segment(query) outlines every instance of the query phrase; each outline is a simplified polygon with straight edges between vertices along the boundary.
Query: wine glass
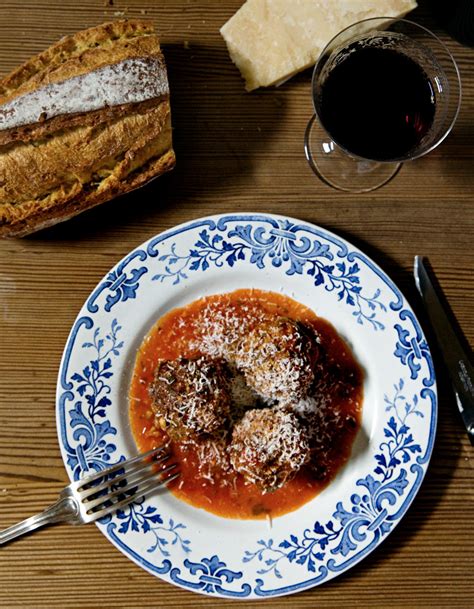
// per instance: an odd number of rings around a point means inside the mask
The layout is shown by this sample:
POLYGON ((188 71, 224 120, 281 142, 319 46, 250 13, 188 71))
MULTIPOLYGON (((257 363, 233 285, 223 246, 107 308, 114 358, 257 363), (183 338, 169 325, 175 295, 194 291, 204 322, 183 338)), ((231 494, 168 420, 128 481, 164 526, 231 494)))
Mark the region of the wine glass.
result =
POLYGON ((459 112, 461 96, 461 82, 456 62, 443 42, 428 29, 408 20, 383 17, 363 20, 343 30, 331 40, 322 53, 314 69, 312 84, 312 94, 315 113, 307 125, 305 136, 305 155, 315 174, 330 186, 340 190, 357 193, 372 191, 387 183, 400 169, 402 162, 416 159, 430 152, 444 140, 451 130, 459 112))

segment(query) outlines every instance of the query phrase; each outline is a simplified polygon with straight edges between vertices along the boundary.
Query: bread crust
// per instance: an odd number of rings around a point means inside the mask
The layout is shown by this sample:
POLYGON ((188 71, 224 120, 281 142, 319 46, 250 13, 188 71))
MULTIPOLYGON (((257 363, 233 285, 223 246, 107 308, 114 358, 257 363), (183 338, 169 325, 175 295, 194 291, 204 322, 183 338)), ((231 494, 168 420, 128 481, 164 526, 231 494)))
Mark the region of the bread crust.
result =
POLYGON ((19 104, 22 98, 54 83, 58 86, 82 75, 95 75, 96 71, 134 58, 141 62, 152 61, 167 88, 158 93, 152 88, 153 97, 135 102, 133 96, 126 92, 126 102, 84 112, 61 113, 48 119, 0 130, 0 236, 23 236, 69 218, 103 202, 141 186, 151 179, 173 168, 175 160, 172 144, 170 108, 165 65, 157 37, 149 23, 138 21, 118 21, 80 32, 65 38, 15 70, 0 83, 0 112, 3 104, 19 104))
MULTIPOLYGON (((4 103, 5 99, 18 93, 26 92, 30 82, 32 89, 56 71, 62 70, 66 73, 66 77, 71 76, 73 70, 69 70, 70 63, 77 60, 80 64, 84 55, 89 52, 91 57, 104 48, 109 53, 107 63, 112 63, 117 56, 119 45, 116 41, 123 41, 130 43, 131 39, 137 38, 141 42, 140 38, 149 36, 153 37, 152 44, 159 44, 152 24, 144 21, 134 20, 119 20, 77 32, 72 35, 64 37, 39 54, 31 58, 14 70, 0 82, 0 103, 4 103)), ((87 61, 92 61, 89 56, 87 61)))
POLYGON ((169 151, 157 159, 152 159, 147 166, 140 173, 130 176, 107 191, 88 193, 80 193, 74 194, 67 200, 53 210, 44 211, 40 209, 32 213, 28 217, 15 219, 7 226, 0 226, 0 237, 23 237, 56 224, 70 219, 85 211, 116 197, 127 193, 143 186, 151 180, 166 172, 170 171, 175 165, 175 156, 173 151, 169 151))

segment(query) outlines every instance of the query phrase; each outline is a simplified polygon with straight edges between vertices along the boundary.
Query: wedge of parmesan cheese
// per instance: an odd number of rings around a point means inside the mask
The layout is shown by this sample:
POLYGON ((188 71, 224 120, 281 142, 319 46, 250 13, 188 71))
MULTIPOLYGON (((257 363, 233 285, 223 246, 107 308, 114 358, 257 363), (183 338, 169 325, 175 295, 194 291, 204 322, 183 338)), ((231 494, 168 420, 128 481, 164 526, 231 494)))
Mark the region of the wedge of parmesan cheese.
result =
POLYGON ((259 87, 280 84, 298 72, 316 63, 320 54, 329 41, 341 30, 361 20, 373 17, 402 17, 417 6, 416 0, 247 0, 237 12, 220 30, 227 45, 230 56, 239 69, 246 82, 246 88, 249 92, 259 87))

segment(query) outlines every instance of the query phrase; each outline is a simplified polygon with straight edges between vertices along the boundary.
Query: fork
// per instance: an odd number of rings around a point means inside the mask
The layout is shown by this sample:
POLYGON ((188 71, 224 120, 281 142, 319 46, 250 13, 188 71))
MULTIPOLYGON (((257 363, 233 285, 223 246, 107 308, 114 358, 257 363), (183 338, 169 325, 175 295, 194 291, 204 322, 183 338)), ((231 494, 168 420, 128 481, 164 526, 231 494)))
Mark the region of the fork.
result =
POLYGON ((179 476, 176 463, 157 471, 152 466, 165 463, 171 456, 163 445, 136 457, 117 463, 111 467, 78 480, 65 487, 56 502, 39 514, 18 523, 0 532, 0 546, 39 527, 53 523, 66 522, 75 525, 93 522, 125 506, 155 489, 167 484, 179 476))

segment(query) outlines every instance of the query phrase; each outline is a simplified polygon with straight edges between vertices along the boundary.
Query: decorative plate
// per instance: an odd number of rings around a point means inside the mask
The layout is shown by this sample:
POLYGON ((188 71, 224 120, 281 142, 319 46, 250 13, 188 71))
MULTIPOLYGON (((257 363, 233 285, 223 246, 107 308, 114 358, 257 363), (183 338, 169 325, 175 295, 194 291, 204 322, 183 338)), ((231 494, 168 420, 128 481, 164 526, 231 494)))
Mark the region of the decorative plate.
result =
POLYGON ((106 537, 127 556, 151 573, 188 590, 219 597, 258 598, 294 593, 325 582, 350 568, 380 544, 405 514, 422 482, 432 450, 436 427, 437 401, 434 371, 428 346, 414 314, 398 289, 377 265, 349 243, 322 228, 293 219, 268 215, 239 214, 203 218, 166 231, 131 252, 106 275, 88 298, 72 328, 61 363, 57 392, 57 425, 62 454, 70 478, 76 480, 85 472, 102 469, 136 453, 128 421, 128 388, 137 348, 154 322, 167 311, 205 295, 251 287, 284 292, 330 321, 349 343, 365 371, 363 421, 349 460, 331 484, 318 496, 296 511, 274 519, 271 528, 268 522, 225 519, 183 503, 167 491, 136 502, 97 524, 106 537))

